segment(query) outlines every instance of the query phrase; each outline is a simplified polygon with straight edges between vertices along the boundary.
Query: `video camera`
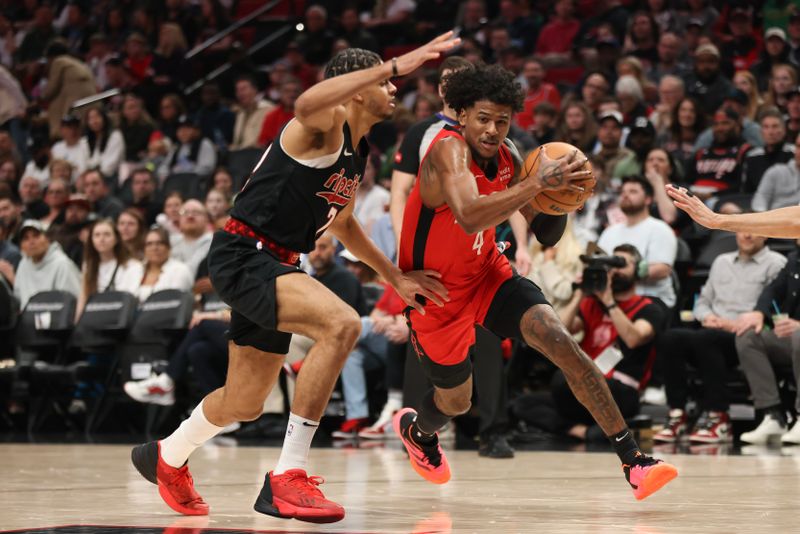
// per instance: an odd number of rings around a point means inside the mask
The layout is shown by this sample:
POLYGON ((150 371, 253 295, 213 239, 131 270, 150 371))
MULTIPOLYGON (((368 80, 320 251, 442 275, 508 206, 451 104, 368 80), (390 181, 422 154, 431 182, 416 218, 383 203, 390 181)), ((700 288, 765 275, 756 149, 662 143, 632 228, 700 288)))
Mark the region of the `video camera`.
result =
POLYGON ((586 264, 582 274, 582 281, 577 286, 586 293, 591 293, 605 290, 608 282, 608 272, 610 268, 618 268, 625 267, 626 263, 626 259, 620 256, 598 255, 585 255, 580 255, 580 260, 586 264))

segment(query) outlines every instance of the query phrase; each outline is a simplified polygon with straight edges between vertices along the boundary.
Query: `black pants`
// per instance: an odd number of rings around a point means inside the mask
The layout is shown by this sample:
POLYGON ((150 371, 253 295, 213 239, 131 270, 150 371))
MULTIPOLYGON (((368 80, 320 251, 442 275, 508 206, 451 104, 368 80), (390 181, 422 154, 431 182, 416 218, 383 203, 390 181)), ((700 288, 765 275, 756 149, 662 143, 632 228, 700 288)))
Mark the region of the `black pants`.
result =
POLYGON ((663 359, 667 399, 670 407, 684 409, 689 398, 688 368, 689 364, 698 369, 703 383, 703 398, 698 400, 703 410, 720 411, 727 411, 729 407, 729 399, 726 381, 729 371, 739 365, 735 344, 735 334, 715 329, 703 328, 698 329, 676 328, 667 331, 662 335, 657 348, 663 359))
MULTIPOLYGON (((586 434, 602 438, 603 434, 590 413, 578 400, 572 392, 562 371, 557 370, 552 379, 550 392, 544 391, 523 395, 515 400, 513 409, 516 416, 534 426, 555 434, 562 434, 578 423, 589 426, 591 430, 586 434)), ((636 389, 614 379, 606 379, 610 391, 624 418, 634 417, 639 411, 639 393, 636 389)))
POLYGON ((182 380, 191 365, 193 374, 204 396, 224 385, 228 358, 228 343, 225 335, 229 324, 224 322, 213 320, 204 320, 189 331, 170 360, 166 372, 176 382, 182 380))
POLYGON ((386 375, 386 386, 388 390, 402 390, 404 382, 404 368, 406 356, 406 343, 399 344, 390 342, 387 347, 386 375))
MULTIPOLYGON (((503 432, 508 427, 508 409, 507 386, 500 338, 479 326, 476 331, 476 342, 469 352, 472 359, 473 376, 477 407, 480 415, 479 433, 503 432)), ((409 345, 405 364, 404 397, 404 406, 418 408, 425 394, 431 387, 431 382, 427 378, 417 355, 409 345)))

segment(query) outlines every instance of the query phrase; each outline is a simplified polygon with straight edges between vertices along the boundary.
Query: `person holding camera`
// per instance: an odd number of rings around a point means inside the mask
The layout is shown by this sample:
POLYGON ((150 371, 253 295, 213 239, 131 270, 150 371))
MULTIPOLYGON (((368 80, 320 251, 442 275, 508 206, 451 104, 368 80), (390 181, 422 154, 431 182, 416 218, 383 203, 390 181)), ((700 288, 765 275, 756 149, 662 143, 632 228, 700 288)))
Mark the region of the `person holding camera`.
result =
MULTIPOLYGON (((613 249, 614 257, 581 257, 588 263, 570 304, 560 312, 560 317, 571 333, 584 332, 580 346, 592 359, 605 376, 610 390, 624 418, 635 416, 639 410, 639 395, 650 376, 655 357, 654 340, 666 320, 663 308, 648 297, 636 294, 644 261, 637 248, 629 244, 620 244, 613 249)), ((557 418, 551 420, 548 430, 560 430, 575 438, 590 441, 604 437, 588 412, 572 393, 563 374, 559 370, 554 377, 550 391, 557 418)))

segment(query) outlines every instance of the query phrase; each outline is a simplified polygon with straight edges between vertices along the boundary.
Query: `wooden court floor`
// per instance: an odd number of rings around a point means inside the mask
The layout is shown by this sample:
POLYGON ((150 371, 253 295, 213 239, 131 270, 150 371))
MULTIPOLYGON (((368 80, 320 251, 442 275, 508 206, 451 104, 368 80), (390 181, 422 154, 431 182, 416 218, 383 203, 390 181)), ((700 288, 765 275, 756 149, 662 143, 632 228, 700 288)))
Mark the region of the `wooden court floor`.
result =
POLYGON ((435 486, 417 477, 398 448, 359 450, 314 449, 311 470, 328 478, 322 487, 327 496, 342 503, 348 514, 342 522, 321 526, 263 516, 251 510, 264 474, 277 461, 278 448, 228 447, 211 444, 195 453, 190 461, 197 489, 211 506, 210 518, 179 517, 162 503, 154 486, 143 480, 129 463, 129 445, 0 445, 0 530, 33 529, 62 525, 131 526, 126 532, 144 532, 134 527, 159 527, 146 531, 170 534, 199 534, 204 529, 248 529, 275 532, 424 533, 624 533, 647 534, 670 533, 800 533, 800 450, 759 450, 755 456, 665 455, 681 472, 669 487, 639 503, 628 490, 615 455, 604 453, 558 452, 519 452, 514 460, 479 459, 475 451, 448 451, 454 478, 445 486, 435 486))

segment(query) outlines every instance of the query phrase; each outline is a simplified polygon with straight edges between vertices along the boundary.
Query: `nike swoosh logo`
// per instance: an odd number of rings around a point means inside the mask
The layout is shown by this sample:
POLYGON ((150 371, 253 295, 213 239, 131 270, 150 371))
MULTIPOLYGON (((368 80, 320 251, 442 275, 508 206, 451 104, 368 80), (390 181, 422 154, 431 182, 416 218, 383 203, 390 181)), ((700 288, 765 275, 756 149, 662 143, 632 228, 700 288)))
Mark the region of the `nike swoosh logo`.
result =
POLYGON ((352 156, 353 154, 353 153, 349 151, 346 148, 344 151, 344 155, 347 156, 352 156))
POLYGON ((628 437, 629 434, 626 432, 627 433, 622 436, 614 439, 616 442, 620 442, 624 439, 628 437))
POLYGON ((302 423, 303 426, 312 427, 317 427, 320 425, 316 425, 308 423, 304 421, 302 423))

